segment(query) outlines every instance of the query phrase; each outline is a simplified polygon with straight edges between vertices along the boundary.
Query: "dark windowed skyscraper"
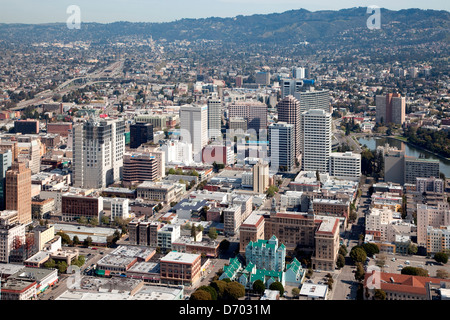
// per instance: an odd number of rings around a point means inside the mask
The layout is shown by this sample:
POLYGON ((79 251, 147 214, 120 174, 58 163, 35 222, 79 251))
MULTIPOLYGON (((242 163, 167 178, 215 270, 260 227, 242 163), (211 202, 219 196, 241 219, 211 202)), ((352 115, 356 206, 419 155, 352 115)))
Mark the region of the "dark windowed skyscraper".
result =
POLYGON ((297 99, 290 95, 280 101, 277 105, 278 117, 278 121, 293 125, 294 129, 294 137, 295 155, 296 159, 300 154, 301 152, 300 137, 300 120, 301 114, 300 103, 297 99))
POLYGON ((153 125, 149 123, 135 123, 137 124, 130 125, 130 148, 134 149, 138 148, 143 144, 153 140, 153 125))

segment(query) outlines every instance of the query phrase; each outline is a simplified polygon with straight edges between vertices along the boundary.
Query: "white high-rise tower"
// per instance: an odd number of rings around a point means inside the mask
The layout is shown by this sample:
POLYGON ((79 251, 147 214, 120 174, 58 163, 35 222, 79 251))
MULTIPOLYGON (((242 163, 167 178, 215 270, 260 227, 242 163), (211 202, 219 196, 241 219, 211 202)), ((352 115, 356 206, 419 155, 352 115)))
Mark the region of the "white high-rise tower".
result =
POLYGON ((113 183, 122 180, 123 161, 123 157, 125 146, 125 123, 123 119, 90 119, 84 122, 78 123, 73 126, 73 146, 74 150, 73 163, 73 186, 83 188, 104 188, 113 183))
POLYGON ((195 162, 201 162, 202 157, 201 157, 203 148, 207 145, 208 141, 208 106, 206 105, 201 106, 189 105, 185 105, 180 108, 180 135, 183 142, 190 143, 192 144, 192 149, 195 162))
POLYGON ((322 173, 328 172, 329 166, 329 160, 331 152, 332 136, 332 130, 331 125, 332 119, 331 114, 322 110, 314 109, 302 113, 301 120, 302 161, 302 169, 305 171, 318 171, 322 173))

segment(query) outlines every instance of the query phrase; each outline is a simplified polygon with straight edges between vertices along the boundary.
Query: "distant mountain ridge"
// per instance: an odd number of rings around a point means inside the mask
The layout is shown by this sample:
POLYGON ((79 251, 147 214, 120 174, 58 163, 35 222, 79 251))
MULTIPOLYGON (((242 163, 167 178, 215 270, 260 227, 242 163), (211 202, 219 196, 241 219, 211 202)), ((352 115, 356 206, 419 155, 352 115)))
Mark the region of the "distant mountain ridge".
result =
POLYGON ((107 24, 93 23, 82 23, 81 30, 69 30, 64 23, 31 25, 23 24, 0 24, 0 40, 10 43, 20 42, 25 43, 51 41, 80 41, 109 42, 130 37, 147 38, 151 37, 156 40, 167 39, 168 41, 181 40, 193 41, 202 39, 211 40, 219 40, 227 43, 246 44, 244 43, 257 44, 292 45, 304 41, 312 43, 320 43, 340 41, 353 41, 383 39, 389 41, 389 37, 396 36, 398 41, 409 40, 412 35, 414 43, 427 43, 437 41, 449 42, 450 18, 450 13, 446 11, 414 9, 407 9, 396 11, 381 8, 381 30, 368 30, 366 23, 370 15, 365 6, 334 11, 328 10, 312 12, 304 9, 286 11, 282 13, 262 14, 224 18, 213 17, 198 19, 183 19, 171 22, 155 23, 116 22, 107 24))

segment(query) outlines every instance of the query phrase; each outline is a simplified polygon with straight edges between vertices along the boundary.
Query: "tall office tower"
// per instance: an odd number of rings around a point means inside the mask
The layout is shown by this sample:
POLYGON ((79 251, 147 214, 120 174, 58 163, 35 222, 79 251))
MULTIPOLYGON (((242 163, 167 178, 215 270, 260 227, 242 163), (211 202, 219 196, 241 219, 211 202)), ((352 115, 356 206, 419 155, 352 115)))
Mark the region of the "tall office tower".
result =
POLYGON ((288 124, 284 122, 280 122, 269 125, 269 131, 270 155, 271 163, 270 170, 275 173, 280 171, 282 172, 291 171, 295 164, 295 129, 292 124, 288 124))
POLYGON ((405 97, 401 97, 401 95, 396 93, 390 93, 383 96, 380 95, 376 96, 376 122, 381 123, 390 124, 388 123, 400 124, 402 125, 405 121, 405 114, 406 102, 405 97))
POLYGON ((238 77, 237 75, 235 79, 236 83, 236 87, 238 88, 241 88, 243 84, 243 76, 238 75, 238 77))
POLYGON ((253 191, 260 193, 264 193, 269 186, 269 165, 260 161, 258 163, 254 165, 252 169, 253 175, 253 191))
POLYGON ((123 159, 125 144, 125 122, 121 119, 114 119, 100 120, 90 119, 82 123, 78 123, 73 126, 73 146, 74 150, 73 161, 73 186, 81 188, 104 188, 113 183, 122 179, 123 159))
POLYGON ((356 154, 351 152, 339 153, 335 152, 330 155, 330 159, 329 172, 330 176, 340 179, 349 180, 359 181, 361 174, 361 154, 356 154))
POLYGON ((141 153, 124 154, 123 173, 123 183, 128 185, 134 182, 155 181, 160 180, 161 176, 158 173, 158 167, 159 163, 155 156, 153 156, 149 153, 141 153))
POLYGON ((130 148, 134 149, 138 148, 143 144, 153 140, 153 125, 150 123, 141 123, 137 122, 137 123, 130 125, 130 148))
POLYGON ((292 95, 300 102, 301 109, 301 113, 307 111, 314 109, 318 109, 323 110, 328 113, 329 111, 331 114, 330 91, 326 89, 322 90, 316 90, 312 87, 306 91, 296 92, 292 95))
POLYGON ((433 206, 425 204, 417 204, 417 244, 420 246, 426 247, 427 243, 427 228, 430 226, 435 228, 439 228, 450 225, 450 205, 445 202, 438 202, 437 205, 433 206))
POLYGON ((331 152, 332 133, 331 126, 331 114, 321 110, 314 109, 303 113, 302 112, 301 123, 302 153, 302 171, 318 171, 322 173, 328 172, 329 168, 329 160, 331 152))
POLYGON ((263 129, 267 129, 268 123, 267 117, 268 113, 267 106, 261 102, 247 101, 241 102, 235 102, 229 106, 228 111, 228 117, 230 118, 239 117, 244 118, 247 122, 247 130, 252 129, 259 133, 259 131, 263 129))
POLYGON ((403 159, 405 159, 405 164, 404 166, 405 170, 404 179, 404 183, 411 184, 416 184, 416 178, 420 178, 439 177, 440 171, 440 164, 439 160, 427 159, 418 158, 407 156, 403 159))
POLYGON ((9 170, 6 172, 5 203, 6 210, 16 210, 18 213, 18 217, 19 223, 27 224, 32 222, 31 193, 31 170, 27 168, 25 163, 14 162, 9 170))
POLYGON ((384 164, 384 182, 390 182, 394 183, 403 184, 405 180, 405 150, 399 150, 386 148, 383 152, 384 164))
POLYGON ((277 105, 278 117, 278 121, 293 125, 294 129, 294 137, 295 157, 299 156, 301 151, 300 148, 300 119, 301 115, 300 108, 300 102, 291 95, 290 95, 280 101, 277 105))
POLYGON ((217 99, 209 99, 207 103, 208 103, 208 138, 216 140, 216 139, 221 137, 222 110, 222 105, 221 100, 217 99))
POLYGON ((40 149, 41 151, 41 141, 38 137, 34 136, 18 136, 17 139, 18 145, 17 143, 18 153, 18 161, 26 163, 28 167, 31 170, 32 174, 36 174, 40 172, 41 158, 40 149))
POLYGON ((270 73, 268 72, 257 72, 255 76, 255 80, 256 84, 265 85, 269 85, 270 83, 270 73))
POLYGON ((306 77, 306 69, 302 67, 297 67, 293 68, 293 78, 298 79, 305 79, 306 77))
POLYGON ((7 170, 11 167, 12 163, 12 152, 9 150, 2 150, 4 151, 0 151, 0 211, 5 210, 5 196, 6 178, 6 174, 7 170))
POLYGON ((183 142, 190 143, 192 144, 192 149, 194 160, 197 162, 201 162, 202 150, 207 145, 208 141, 208 106, 185 105, 180 108, 180 119, 181 137, 183 142))
POLYGON ((295 93, 299 93, 303 90, 304 84, 303 80, 299 79, 283 79, 280 81, 281 91, 281 98, 283 99, 291 95, 293 96, 295 93))

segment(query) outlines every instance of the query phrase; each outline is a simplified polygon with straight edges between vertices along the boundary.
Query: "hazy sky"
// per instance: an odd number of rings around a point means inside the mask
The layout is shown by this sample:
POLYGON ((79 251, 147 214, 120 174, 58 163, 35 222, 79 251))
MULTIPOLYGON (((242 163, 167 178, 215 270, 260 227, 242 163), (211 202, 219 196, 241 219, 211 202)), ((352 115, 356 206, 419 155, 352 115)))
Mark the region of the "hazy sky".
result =
POLYGON ((410 0, 372 0, 368 1, 340 0, 325 0, 321 1, 313 0, 68 0, 0 0, 0 23, 29 23, 66 22, 70 14, 65 13, 70 5, 77 5, 81 12, 81 22, 96 22, 105 23, 117 21, 148 22, 161 22, 172 21, 184 18, 231 17, 239 15, 265 14, 303 8, 311 11, 326 10, 338 10, 343 8, 377 6, 393 10, 412 8, 443 10, 450 11, 450 0, 430 0, 426 1, 410 0))

